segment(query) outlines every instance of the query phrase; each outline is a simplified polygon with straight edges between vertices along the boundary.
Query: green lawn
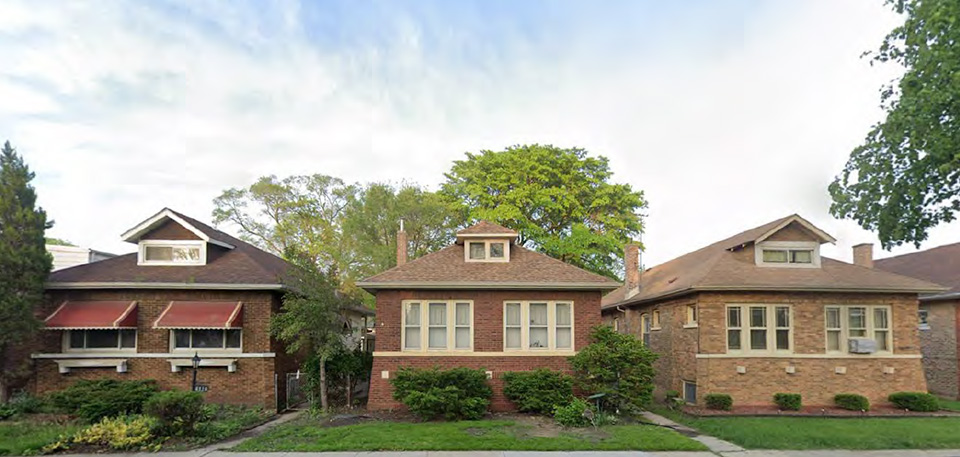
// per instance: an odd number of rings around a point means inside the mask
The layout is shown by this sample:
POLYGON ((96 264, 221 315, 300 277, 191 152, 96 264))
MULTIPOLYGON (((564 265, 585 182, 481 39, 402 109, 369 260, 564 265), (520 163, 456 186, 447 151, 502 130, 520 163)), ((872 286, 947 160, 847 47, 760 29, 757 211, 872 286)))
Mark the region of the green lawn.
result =
POLYGON ((960 412, 960 401, 955 400, 951 400, 940 398, 939 403, 942 410, 946 410, 951 411, 960 412))
POLYGON ((671 430, 651 425, 624 425, 572 430, 539 427, 507 420, 413 423, 373 422, 337 427, 324 427, 313 419, 301 419, 290 423, 280 425, 261 436, 248 441, 233 449, 237 451, 318 451, 437 450, 644 450, 655 451, 678 450, 707 450, 703 445, 671 430))
POLYGON ((732 442, 749 449, 854 449, 865 450, 888 449, 960 449, 960 418, 931 417, 927 418, 827 418, 805 417, 712 417, 698 418, 658 409, 658 413, 696 429, 702 433, 732 442))
POLYGON ((71 425, 43 424, 24 422, 0 422, 0 455, 22 455, 26 453, 35 454, 44 446, 57 441, 60 436, 70 434, 76 431, 78 427, 71 425))

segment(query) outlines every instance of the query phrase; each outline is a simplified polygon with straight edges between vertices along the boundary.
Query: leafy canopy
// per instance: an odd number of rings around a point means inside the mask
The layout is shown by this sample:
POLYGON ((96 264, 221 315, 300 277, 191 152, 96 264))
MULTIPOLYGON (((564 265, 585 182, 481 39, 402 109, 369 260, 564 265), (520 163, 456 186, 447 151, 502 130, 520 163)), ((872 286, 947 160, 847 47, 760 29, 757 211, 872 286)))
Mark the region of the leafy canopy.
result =
POLYGON ((897 12, 906 15, 905 23, 889 33, 871 59, 879 63, 893 62, 906 68, 904 75, 881 90, 881 104, 886 113, 886 119, 872 127, 863 144, 854 149, 844 169, 829 187, 833 202, 830 212, 836 217, 853 219, 866 229, 878 231, 881 244, 887 249, 909 241, 918 246, 927 236, 929 229, 943 222, 951 222, 960 208, 960 2, 923 0, 886 0, 897 12))
POLYGON ((440 192, 460 204, 470 220, 491 220, 519 232, 518 243, 564 261, 615 279, 622 270, 622 248, 643 230, 641 212, 647 204, 641 191, 634 191, 630 185, 610 183, 612 174, 606 157, 590 157, 585 149, 533 144, 509 147, 502 151, 482 150, 479 154, 467 153, 467 159, 455 161, 440 192))
POLYGON ((0 391, 4 390, 2 385, 6 378, 21 370, 12 365, 17 361, 9 358, 11 344, 22 341, 38 327, 39 323, 33 314, 34 306, 42 300, 45 281, 52 267, 52 259, 45 249, 45 230, 51 226, 44 210, 36 206, 37 195, 31 183, 35 175, 8 141, 0 151, 0 374, 0 391))
POLYGON ((633 335, 618 333, 608 326, 602 325, 592 329, 591 335, 592 343, 569 359, 574 370, 577 386, 582 390, 591 394, 603 393, 603 401, 619 409, 642 409, 652 400, 654 370, 653 364, 657 356, 633 335))

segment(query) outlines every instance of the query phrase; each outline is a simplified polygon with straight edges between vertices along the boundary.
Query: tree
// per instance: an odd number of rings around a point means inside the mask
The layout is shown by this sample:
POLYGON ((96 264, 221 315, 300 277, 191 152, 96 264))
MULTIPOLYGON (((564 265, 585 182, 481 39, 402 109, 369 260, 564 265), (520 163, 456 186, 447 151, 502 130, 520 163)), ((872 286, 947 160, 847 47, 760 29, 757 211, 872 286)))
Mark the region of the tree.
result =
POLYGON ((865 229, 878 231, 881 244, 887 249, 910 241, 917 246, 926 238, 929 229, 943 222, 953 221, 960 208, 960 45, 960 3, 954 1, 886 0, 898 13, 906 15, 905 23, 889 33, 871 60, 878 63, 892 62, 904 66, 905 74, 881 90, 881 105, 886 113, 885 119, 872 127, 863 144, 854 149, 844 168, 828 188, 833 200, 831 212, 835 217, 855 219, 865 229))
POLYGON ((654 372, 653 363, 658 357, 633 335, 616 332, 609 326, 601 325, 591 329, 591 344, 569 359, 575 374, 576 385, 585 392, 593 394, 604 394, 604 402, 618 409, 643 409, 652 399, 654 372))
POLYGON ((37 195, 31 183, 34 175, 9 142, 5 142, 0 154, 0 370, 0 400, 6 401, 8 393, 7 385, 20 371, 20 358, 14 355, 14 346, 28 338, 40 325, 33 313, 35 305, 41 302, 44 290, 44 284, 52 267, 52 259, 45 249, 45 230, 51 227, 44 210, 36 206, 37 195))
POLYGON ((287 352, 291 354, 304 353, 317 359, 315 364, 307 364, 307 367, 316 365, 316 373, 308 369, 308 385, 318 387, 307 391, 314 405, 318 396, 323 411, 327 411, 329 406, 327 391, 326 361, 344 349, 341 310, 346 303, 345 299, 337 290, 337 281, 324 271, 308 256, 302 256, 294 264, 286 281, 289 290, 283 297, 281 312, 273 316, 271 323, 271 333, 285 343, 287 352))
POLYGON ((502 151, 482 150, 479 154, 467 153, 467 159, 455 161, 440 192, 463 206, 469 220, 492 220, 517 231, 519 244, 533 248, 551 256, 605 276, 616 278, 622 270, 622 247, 641 233, 643 228, 640 211, 647 206, 642 192, 633 190, 630 185, 609 183, 612 174, 606 157, 590 157, 585 150, 577 148, 564 149, 548 145, 511 146, 502 151))
POLYGON ((67 240, 51 237, 46 237, 45 240, 45 244, 48 245, 66 246, 71 247, 77 247, 77 245, 67 240))

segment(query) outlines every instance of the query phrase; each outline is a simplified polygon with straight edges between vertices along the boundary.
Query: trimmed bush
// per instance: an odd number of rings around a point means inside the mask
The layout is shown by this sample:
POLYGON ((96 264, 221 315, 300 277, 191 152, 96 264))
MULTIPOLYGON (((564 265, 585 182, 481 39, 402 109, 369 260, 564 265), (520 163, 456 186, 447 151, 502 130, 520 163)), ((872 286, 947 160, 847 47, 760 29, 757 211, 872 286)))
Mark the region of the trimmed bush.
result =
POLYGON ((732 407, 733 403, 732 397, 727 394, 715 393, 717 394, 708 394, 705 398, 706 407, 709 409, 729 411, 732 407))
POLYGON ((568 427, 585 427, 591 425, 591 421, 588 419, 586 411, 590 411, 595 413, 594 407, 582 399, 578 398, 574 398, 570 403, 555 408, 554 413, 554 418, 558 424, 568 427))
POLYGON ((801 394, 789 393, 776 393, 774 396, 774 401, 781 410, 791 410, 795 411, 800 410, 802 404, 801 399, 801 394))
POLYGON ((519 411, 543 414, 552 414, 556 407, 569 404, 573 398, 572 385, 573 381, 572 377, 559 372, 546 369, 538 369, 533 371, 515 372, 505 373, 502 377, 504 383, 503 392, 508 399, 515 403, 519 411))
POLYGON ((674 399, 680 398, 680 392, 676 390, 669 390, 665 392, 665 398, 664 398, 667 403, 671 403, 674 399))
POLYGON ((442 417, 447 420, 470 419, 477 419, 483 416, 489 406, 492 390, 487 383, 485 370, 464 368, 460 367, 448 370, 431 369, 423 370, 402 367, 391 381, 394 388, 393 398, 405 405, 415 414, 424 419, 429 420, 442 417))
POLYGON ((172 390, 155 394, 145 402, 143 407, 144 413, 156 419, 158 430, 162 435, 171 436, 192 435, 197 425, 204 417, 204 400, 201 393, 189 391, 172 390))
POLYGON ((843 393, 835 395, 834 400, 837 407, 848 410, 859 411, 869 411, 870 407, 869 400, 862 395, 849 393, 843 393))
POLYGON ((113 418, 105 417, 101 421, 78 432, 69 440, 73 443, 105 446, 115 450, 144 450, 151 444, 155 437, 151 432, 153 425, 149 417, 138 415, 136 416, 121 416, 113 418))
POLYGON ((888 400, 899 408, 920 412, 930 412, 939 410, 939 402, 936 396, 928 393, 920 392, 899 392, 889 395, 888 400))
POLYGON ((604 409, 620 411, 640 411, 652 400, 654 371, 653 364, 658 357, 639 340, 634 335, 617 333, 609 326, 600 325, 591 329, 591 343, 569 359, 574 372, 578 389, 589 394, 604 394, 602 401, 604 409))
POLYGON ((52 394, 51 399, 54 405, 68 413, 75 415, 91 423, 99 422, 102 418, 141 413, 144 402, 159 391, 154 381, 125 381, 109 380, 82 380, 65 389, 52 394))

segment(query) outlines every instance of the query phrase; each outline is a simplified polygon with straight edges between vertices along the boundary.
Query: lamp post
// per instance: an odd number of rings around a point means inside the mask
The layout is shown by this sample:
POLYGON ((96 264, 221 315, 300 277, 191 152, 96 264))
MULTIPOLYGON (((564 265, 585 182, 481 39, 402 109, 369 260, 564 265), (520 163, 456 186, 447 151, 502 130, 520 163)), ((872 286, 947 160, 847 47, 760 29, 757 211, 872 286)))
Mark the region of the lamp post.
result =
POLYGON ((191 391, 196 391, 197 385, 197 373, 201 360, 201 359, 196 351, 195 355, 191 358, 193 370, 191 391))

